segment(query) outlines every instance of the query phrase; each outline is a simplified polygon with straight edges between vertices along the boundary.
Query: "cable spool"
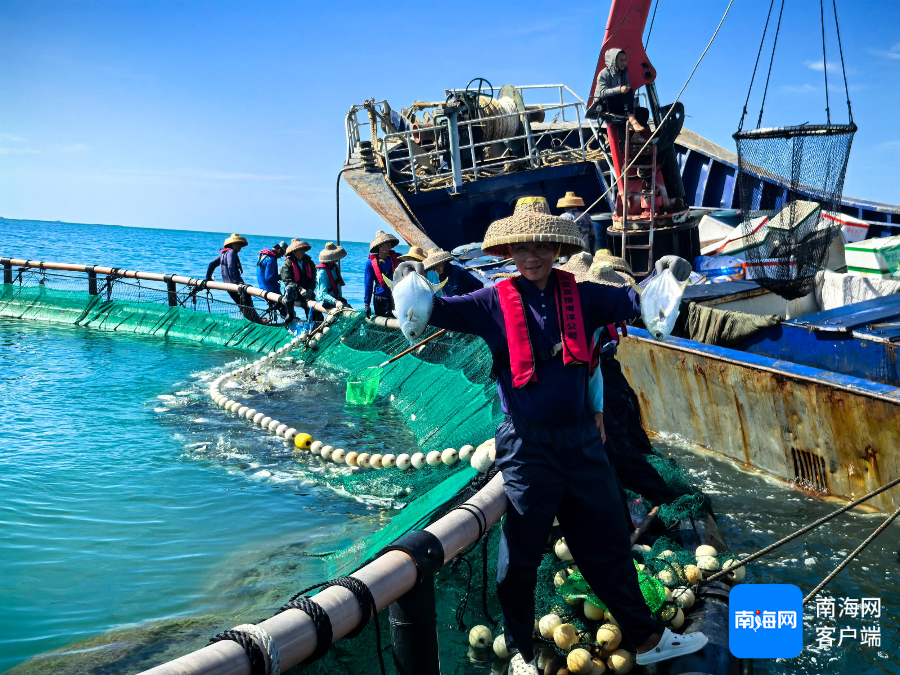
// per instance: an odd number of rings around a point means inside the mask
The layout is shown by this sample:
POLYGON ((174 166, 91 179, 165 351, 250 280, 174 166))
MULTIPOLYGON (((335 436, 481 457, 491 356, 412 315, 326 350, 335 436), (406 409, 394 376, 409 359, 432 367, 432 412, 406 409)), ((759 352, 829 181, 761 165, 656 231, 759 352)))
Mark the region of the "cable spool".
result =
POLYGON ((478 98, 482 108, 481 122, 483 129, 483 142, 496 141, 515 136, 520 124, 520 118, 516 115, 518 108, 514 99, 505 97, 494 100, 482 96, 478 98), (509 117, 500 117, 504 115, 513 115, 509 117))

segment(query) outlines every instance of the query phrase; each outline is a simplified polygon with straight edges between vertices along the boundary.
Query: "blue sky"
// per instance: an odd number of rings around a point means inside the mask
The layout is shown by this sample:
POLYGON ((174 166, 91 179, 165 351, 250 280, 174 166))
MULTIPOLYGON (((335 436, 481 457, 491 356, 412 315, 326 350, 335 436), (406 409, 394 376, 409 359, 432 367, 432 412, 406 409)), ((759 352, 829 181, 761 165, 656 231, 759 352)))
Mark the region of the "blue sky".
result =
MULTIPOLYGON (((465 85, 472 77, 484 76, 494 84, 565 83, 586 98, 609 10, 609 0, 551 5, 533 0, 447 3, 165 2, 18 1, 0 0, 0 216, 10 217, 329 238, 334 233, 334 183, 344 157, 343 119, 350 105, 371 97, 386 98, 398 109, 417 99, 434 100, 448 87, 465 85)), ((850 195, 900 203, 895 157, 900 147, 900 132, 893 125, 900 96, 900 14, 894 1, 837 0, 858 132, 844 190, 850 195)), ((736 0, 727 21, 684 97, 688 127, 731 150, 768 6, 764 0, 736 0)), ((824 122, 824 97, 818 1, 788 0, 763 125, 824 122)), ((664 104, 675 97, 723 13, 727 0, 661 0, 648 52, 659 73, 657 84, 664 104)), ((344 185, 342 189, 343 237, 366 241, 383 223, 344 185)), ((828 58, 833 119, 847 119, 832 22, 828 58)))

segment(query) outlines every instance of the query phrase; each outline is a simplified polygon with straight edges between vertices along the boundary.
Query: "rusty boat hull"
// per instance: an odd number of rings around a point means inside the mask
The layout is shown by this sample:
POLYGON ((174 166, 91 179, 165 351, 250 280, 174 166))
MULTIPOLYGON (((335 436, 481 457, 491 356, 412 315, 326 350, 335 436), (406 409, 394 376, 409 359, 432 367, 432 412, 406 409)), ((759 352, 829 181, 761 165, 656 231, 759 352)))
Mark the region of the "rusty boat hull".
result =
MULTIPOLYGON (((639 397, 645 426, 650 433, 673 435, 744 465, 826 496, 854 500, 900 476, 900 389, 894 386, 759 355, 674 337, 664 342, 654 341, 644 329, 630 329, 617 354, 625 373, 639 397)), ((869 505, 883 512, 900 508, 900 491, 887 491, 870 500, 869 505)))

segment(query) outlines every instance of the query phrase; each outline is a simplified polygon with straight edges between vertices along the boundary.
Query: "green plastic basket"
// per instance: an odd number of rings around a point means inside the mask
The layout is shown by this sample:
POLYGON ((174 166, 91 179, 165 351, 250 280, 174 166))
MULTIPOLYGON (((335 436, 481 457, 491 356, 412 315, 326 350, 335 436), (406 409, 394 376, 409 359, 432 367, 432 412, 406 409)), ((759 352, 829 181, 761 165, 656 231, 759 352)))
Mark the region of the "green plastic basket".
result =
POLYGON ((379 366, 375 366, 358 372, 350 376, 347 381, 346 398, 347 403, 355 405, 367 405, 372 403, 375 399, 377 395, 381 377, 384 369, 379 366))

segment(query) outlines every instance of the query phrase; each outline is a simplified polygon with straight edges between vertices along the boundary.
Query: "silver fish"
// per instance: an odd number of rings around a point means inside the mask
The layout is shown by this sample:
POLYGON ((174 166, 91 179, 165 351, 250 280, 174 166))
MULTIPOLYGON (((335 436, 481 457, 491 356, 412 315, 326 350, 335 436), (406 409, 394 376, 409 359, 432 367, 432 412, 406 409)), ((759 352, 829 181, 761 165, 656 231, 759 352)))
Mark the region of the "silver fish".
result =
POLYGON ((395 306, 394 313, 399 322, 402 333, 411 343, 424 334, 431 317, 434 294, 446 284, 447 279, 439 284, 433 284, 426 279, 424 267, 421 262, 404 261, 398 266, 393 275, 393 281, 386 278, 385 283, 392 292, 395 306))
POLYGON ((670 270, 666 269, 662 273, 655 276, 643 287, 638 286, 629 278, 631 285, 641 298, 641 316, 646 328, 653 338, 659 341, 663 341, 671 334, 676 321, 684 289, 688 285, 689 279, 680 284, 672 274, 670 270))

